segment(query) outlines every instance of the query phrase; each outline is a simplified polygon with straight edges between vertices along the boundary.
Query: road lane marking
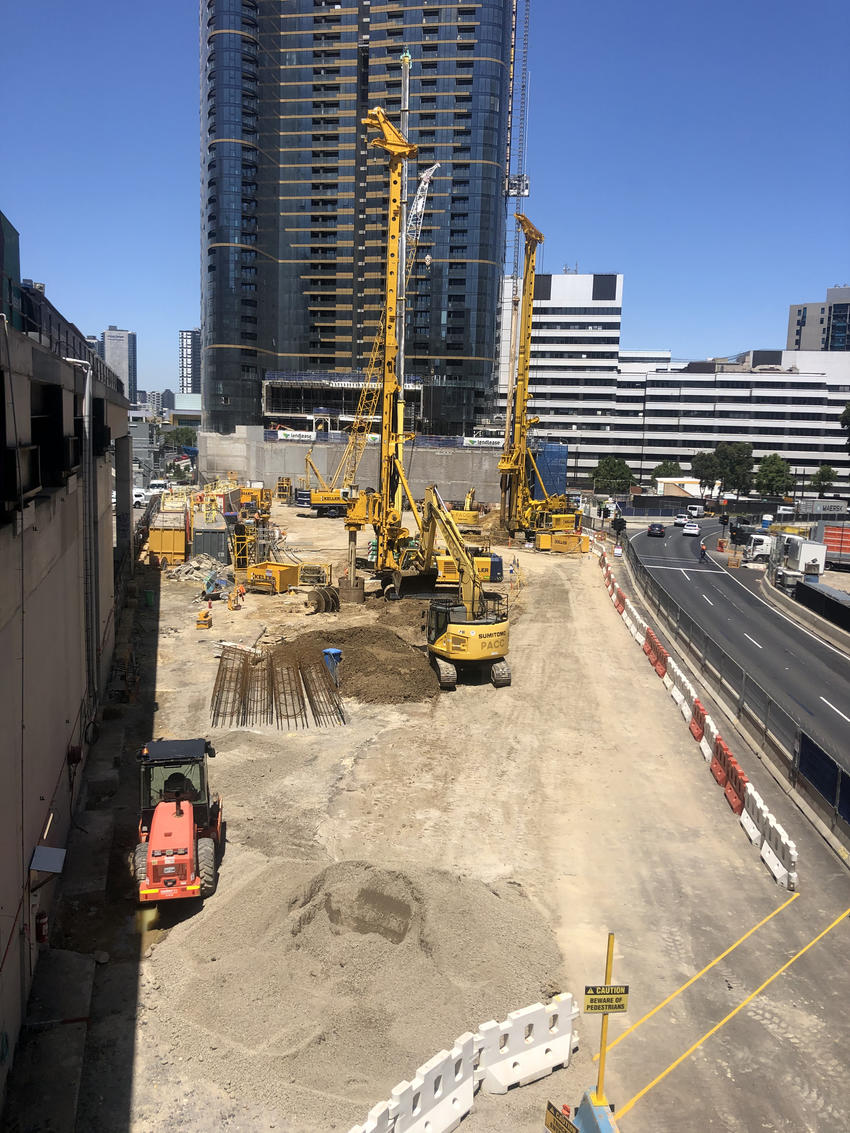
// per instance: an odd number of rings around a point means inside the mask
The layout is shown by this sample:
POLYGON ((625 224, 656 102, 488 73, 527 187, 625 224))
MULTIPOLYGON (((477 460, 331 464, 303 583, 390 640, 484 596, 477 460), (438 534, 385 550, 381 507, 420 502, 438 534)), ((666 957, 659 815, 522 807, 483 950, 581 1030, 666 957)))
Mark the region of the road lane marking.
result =
MULTIPOLYGON (((775 916, 786 908, 801 895, 798 890, 782 904, 751 928, 733 944, 709 963, 700 971, 692 977, 619 1035, 616 1039, 606 1045, 606 1051, 609 1051, 693 984, 717 964, 728 956, 759 929, 769 922, 775 916)), ((597 1061, 599 1057, 599 1052, 593 1056, 593 1061, 597 1061)))
POLYGON ((782 974, 812 947, 822 939, 850 914, 850 908, 847 908, 828 926, 796 953, 753 992, 716 1024, 646 1086, 619 1108, 614 1116, 618 1120, 633 1108, 635 1104, 692 1054, 696 1050, 759 995, 777 978, 782 974))
POLYGON ((684 577, 687 581, 690 581, 690 579, 685 568, 679 568, 684 577))
POLYGON ((850 717, 847 716, 822 696, 820 696, 819 699, 849 723, 850 723, 850 717))
POLYGON ((750 634, 745 633, 744 636, 760 649, 764 648, 756 640, 749 635, 750 634))
MULTIPOLYGON (((773 614, 787 622, 795 632, 800 632, 811 639, 818 645, 822 646, 846 660, 850 659, 850 654, 835 647, 783 613, 740 581, 726 568, 720 567, 718 573, 723 573, 751 597, 764 606, 773 614)), ((665 569, 652 567, 646 569, 665 569)))
MULTIPOLYGON (((647 570, 666 570, 666 569, 679 571, 685 569, 679 566, 650 564, 642 561, 647 570)), ((696 570, 697 569, 702 573, 714 573, 723 574, 728 573, 721 569, 699 568, 691 566, 686 569, 696 570)))
POLYGON ((707 601, 709 605, 713 606, 715 604, 704 594, 701 596, 703 597, 705 601, 707 601))

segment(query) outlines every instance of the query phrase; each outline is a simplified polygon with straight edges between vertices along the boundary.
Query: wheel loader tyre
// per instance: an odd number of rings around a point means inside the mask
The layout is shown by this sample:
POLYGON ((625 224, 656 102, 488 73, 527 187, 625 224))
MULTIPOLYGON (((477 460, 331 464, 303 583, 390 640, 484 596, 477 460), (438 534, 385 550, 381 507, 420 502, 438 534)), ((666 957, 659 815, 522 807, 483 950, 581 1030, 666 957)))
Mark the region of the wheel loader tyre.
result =
POLYGON ((147 843, 140 843, 135 847, 134 858, 134 871, 135 881, 140 884, 145 883, 147 876, 147 865, 148 847, 147 843))
POLYGON ((198 851, 197 855, 198 873, 200 880, 200 897, 205 898, 211 896, 216 890, 216 865, 215 842, 209 838, 203 838, 198 840, 198 851))

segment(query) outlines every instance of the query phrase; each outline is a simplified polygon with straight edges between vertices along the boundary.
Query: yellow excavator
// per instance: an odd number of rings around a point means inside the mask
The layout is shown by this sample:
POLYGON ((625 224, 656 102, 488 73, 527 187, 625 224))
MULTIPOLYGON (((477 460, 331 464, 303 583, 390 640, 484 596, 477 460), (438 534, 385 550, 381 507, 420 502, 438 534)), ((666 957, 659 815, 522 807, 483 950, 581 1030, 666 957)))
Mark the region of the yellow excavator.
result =
POLYGON ((474 525, 478 523, 480 518, 479 510, 475 503, 475 495, 476 491, 475 487, 471 487, 467 492, 464 501, 463 508, 457 508, 451 509, 452 518, 459 524, 470 525, 474 525))
POLYGON ((536 248, 545 238, 523 214, 517 213, 516 220, 525 237, 525 246, 516 376, 508 392, 505 443, 499 466, 501 477, 501 523, 512 535, 521 530, 531 539, 539 531, 580 531, 582 514, 565 495, 548 492, 529 445, 529 430, 539 419, 528 415, 528 403, 531 398, 530 381, 530 359, 536 248), (540 489, 539 498, 535 498, 534 488, 535 479, 540 489))
POLYGON ((458 572, 458 593, 456 597, 432 599, 427 612, 427 646, 430 659, 437 672, 441 689, 455 689, 459 669, 489 669, 490 680, 495 687, 505 687, 511 684, 510 666, 505 659, 509 644, 507 598, 502 595, 485 592, 474 561, 454 520, 434 485, 426 489, 422 515, 420 551, 422 571, 432 570, 435 559, 435 538, 439 530, 458 572))

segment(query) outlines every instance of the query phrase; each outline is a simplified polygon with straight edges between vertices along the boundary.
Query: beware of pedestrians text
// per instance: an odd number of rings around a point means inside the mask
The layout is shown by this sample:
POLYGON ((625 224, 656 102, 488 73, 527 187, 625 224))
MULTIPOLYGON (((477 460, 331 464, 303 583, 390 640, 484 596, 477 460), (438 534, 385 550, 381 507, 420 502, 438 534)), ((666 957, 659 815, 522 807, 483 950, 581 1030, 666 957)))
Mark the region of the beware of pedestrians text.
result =
POLYGON ((584 1013, 613 1013, 624 1012, 628 1010, 628 999, 629 989, 628 985, 591 985, 585 986, 584 1003, 584 1013))

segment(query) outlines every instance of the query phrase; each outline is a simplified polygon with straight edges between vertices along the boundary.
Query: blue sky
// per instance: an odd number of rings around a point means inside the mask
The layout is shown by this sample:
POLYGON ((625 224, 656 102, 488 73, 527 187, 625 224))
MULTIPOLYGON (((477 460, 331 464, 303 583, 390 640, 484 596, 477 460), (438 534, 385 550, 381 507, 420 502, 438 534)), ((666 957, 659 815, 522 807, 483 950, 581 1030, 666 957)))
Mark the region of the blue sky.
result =
MULTIPOLYGON (((525 210, 545 235, 541 269, 625 273, 623 347, 671 348, 675 357, 700 357, 758 347, 784 347, 788 305, 824 297, 826 287, 850 281, 846 208, 850 154, 845 127, 850 100, 846 2, 826 0, 810 8, 784 0, 717 0, 701 5, 684 0, 532 0, 529 159, 532 193, 525 210)), ((0 90, 5 117, 0 162, 0 208, 21 233, 22 274, 46 282, 48 297, 86 333, 97 333, 111 323, 138 332, 140 388, 176 388, 178 329, 199 325, 198 20, 195 0, 149 0, 144 5, 71 0, 5 5, 0 32, 0 90)))

